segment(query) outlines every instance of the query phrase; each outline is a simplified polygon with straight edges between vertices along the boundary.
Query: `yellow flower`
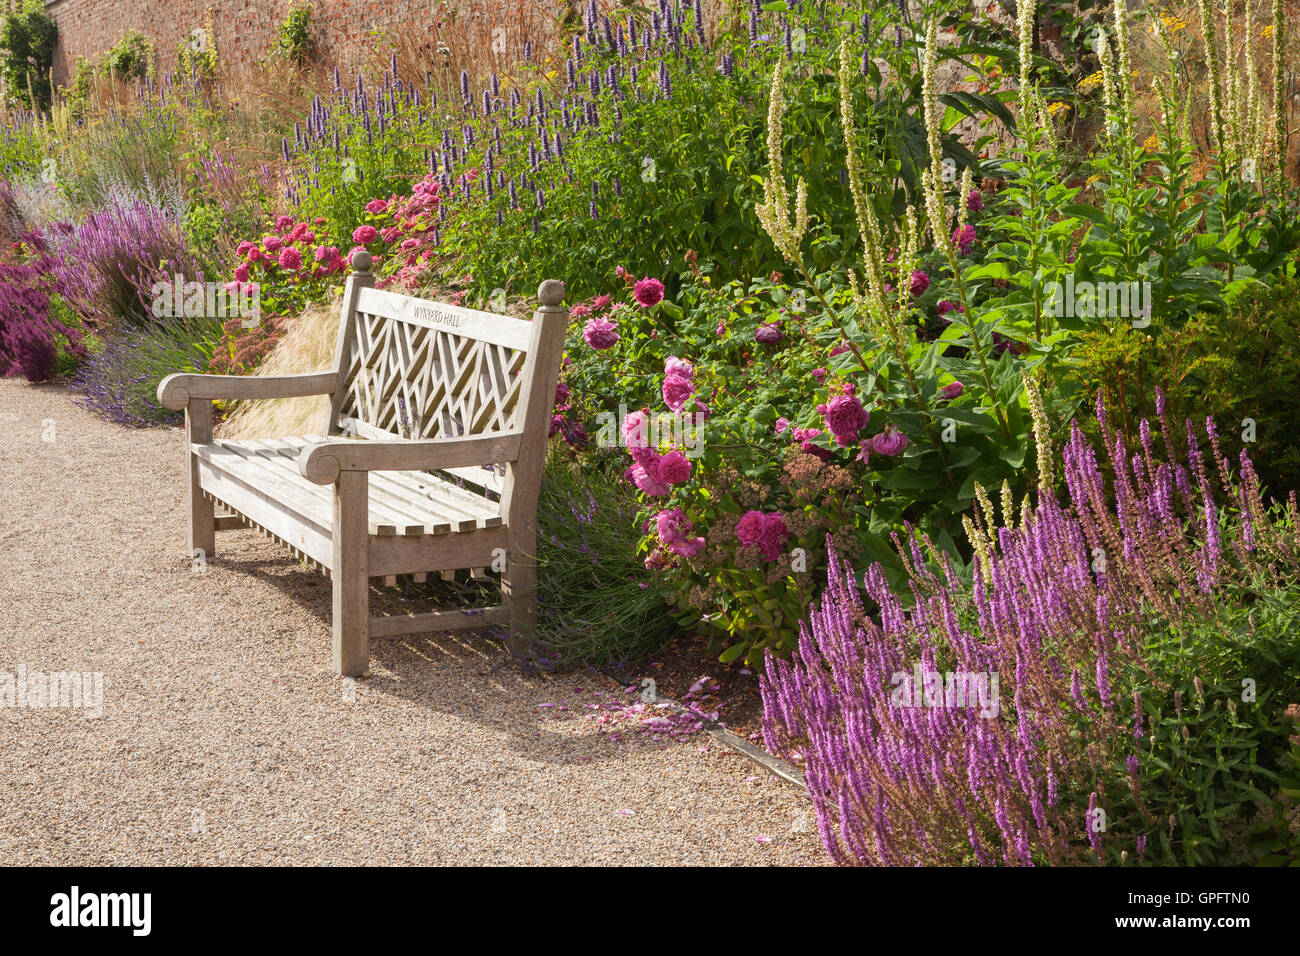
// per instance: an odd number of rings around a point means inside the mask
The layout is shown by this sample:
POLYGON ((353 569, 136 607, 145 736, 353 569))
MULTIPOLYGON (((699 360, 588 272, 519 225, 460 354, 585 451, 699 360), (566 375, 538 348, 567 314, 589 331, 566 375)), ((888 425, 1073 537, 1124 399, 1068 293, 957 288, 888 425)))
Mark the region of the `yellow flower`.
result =
POLYGON ((1101 180, 1102 176, 1098 174, 1093 174, 1086 179, 1085 186, 1090 186, 1096 182, 1101 180))
POLYGON ((1159 138, 1155 133, 1149 135, 1143 143, 1143 150, 1154 152, 1159 148, 1159 138))
POLYGON ((1260 34, 1262 38, 1271 39, 1273 32, 1273 25, 1269 24, 1264 27, 1262 33, 1260 34))
POLYGON ((1082 79, 1077 85, 1078 92, 1082 93, 1086 93, 1099 86, 1103 79, 1103 74, 1099 71, 1082 79))
POLYGON ((1185 28, 1188 24, 1179 18, 1174 16, 1161 14, 1160 17, 1161 21, 1170 32, 1176 32, 1185 28))
POLYGON ((1068 105, 1062 101, 1053 101, 1047 105, 1048 114, 1053 116, 1069 108, 1068 105))

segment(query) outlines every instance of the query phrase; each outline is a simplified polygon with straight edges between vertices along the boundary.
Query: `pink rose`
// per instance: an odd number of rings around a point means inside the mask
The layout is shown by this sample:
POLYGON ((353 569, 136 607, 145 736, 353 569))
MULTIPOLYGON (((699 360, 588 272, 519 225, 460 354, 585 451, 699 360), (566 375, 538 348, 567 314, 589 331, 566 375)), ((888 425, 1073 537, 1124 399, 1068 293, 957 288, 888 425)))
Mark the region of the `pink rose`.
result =
POLYGON ((858 438, 858 433, 869 423, 869 415, 855 395, 841 394, 832 399, 826 407, 824 415, 828 430, 833 434, 839 446, 846 446, 858 438))
POLYGON ((664 298, 664 287, 661 281, 654 278, 646 277, 636 282, 634 289, 634 298, 642 307, 649 308, 659 303, 664 298))
POLYGON ((665 363, 665 375, 680 375, 689 380, 693 378, 694 369, 690 362, 676 357, 669 357, 665 363))
POLYGON ((743 546, 751 546, 757 544, 762 537, 764 526, 764 517, 762 513, 756 510, 750 510, 741 518, 736 527, 736 536, 743 546))
POLYGON ((644 448, 648 447, 649 421, 649 414, 647 408, 629 413, 625 416, 622 429, 625 444, 629 449, 644 448))
POLYGON ((695 391, 690 379, 678 374, 669 374, 664 379, 661 390, 666 405, 674 412, 680 412, 695 391))
POLYGON ((241 283, 249 280, 251 273, 251 266, 247 263, 242 263, 235 268, 233 275, 235 280, 241 283))
POLYGON ((758 543, 761 551, 766 559, 770 561, 776 560, 780 557, 784 544, 788 537, 789 532, 780 513, 771 513, 763 516, 763 523, 762 530, 758 543))
POLYGON ((593 350, 603 350, 613 347, 619 340, 619 335, 615 324, 605 319, 593 318, 588 321, 583 333, 584 340, 593 350))
POLYGON ((876 435, 870 440, 872 452, 887 456, 894 456, 899 454, 911 443, 906 435, 892 426, 888 426, 886 430, 876 435))
POLYGON ((380 199, 375 199, 367 203, 365 208, 368 213, 378 215, 388 211, 388 205, 387 201, 380 199))
POLYGON ((692 467, 690 460, 680 451, 673 451, 662 457, 659 463, 659 478, 664 482, 670 485, 681 484, 690 478, 692 467))
POLYGON ((914 297, 922 295, 928 288, 930 284, 930 277, 924 271, 916 270, 911 273, 911 277, 910 292, 914 297))
POLYGON ((976 239, 976 231, 973 224, 967 223, 966 225, 954 231, 952 237, 952 242, 957 246, 957 250, 960 255, 965 256, 968 254, 976 239))
POLYGON ((262 240, 262 244, 266 251, 272 253, 278 252, 282 248, 283 244, 281 240, 278 236, 270 235, 265 235, 262 240))
POLYGON ((357 244, 364 246, 375 242, 378 236, 378 231, 372 225, 362 225, 353 232, 352 237, 357 244))
POLYGON ((639 464, 632 466, 631 473, 633 483, 645 494, 655 497, 661 497, 670 493, 671 488, 648 470, 645 466, 639 464))

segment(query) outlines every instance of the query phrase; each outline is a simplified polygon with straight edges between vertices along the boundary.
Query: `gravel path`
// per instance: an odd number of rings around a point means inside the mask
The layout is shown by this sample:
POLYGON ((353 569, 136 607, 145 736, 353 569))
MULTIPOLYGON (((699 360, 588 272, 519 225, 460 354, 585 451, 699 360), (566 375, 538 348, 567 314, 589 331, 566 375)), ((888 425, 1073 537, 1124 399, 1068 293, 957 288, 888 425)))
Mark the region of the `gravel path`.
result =
POLYGON ((216 561, 195 573, 186 555, 181 432, 174 429, 128 430, 103 422, 73 404, 65 388, 0 380, 0 692, 7 673, 63 671, 103 672, 103 714, 96 719, 83 709, 0 707, 0 862, 7 864, 821 864, 825 861, 807 802, 791 788, 702 734, 669 744, 611 743, 583 713, 585 702, 611 697, 611 684, 597 674, 530 678, 513 669, 497 645, 478 637, 426 637, 374 643, 371 679, 356 682, 353 701, 329 666, 329 585, 250 530, 220 534, 216 561))

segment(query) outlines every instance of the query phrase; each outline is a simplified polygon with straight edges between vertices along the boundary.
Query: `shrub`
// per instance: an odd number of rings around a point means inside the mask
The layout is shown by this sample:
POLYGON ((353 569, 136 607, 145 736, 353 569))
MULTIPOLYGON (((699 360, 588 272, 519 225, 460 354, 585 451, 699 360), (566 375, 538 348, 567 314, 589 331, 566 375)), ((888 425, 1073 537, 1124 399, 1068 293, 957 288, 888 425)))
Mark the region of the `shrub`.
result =
POLYGON ((314 48, 314 40, 312 34, 312 20, 313 8, 311 3, 300 0, 293 0, 286 16, 279 26, 273 52, 278 56, 295 65, 302 66, 308 62, 314 48))
POLYGON ((14 265, 0 264, 0 375, 22 375, 32 382, 44 381, 54 374, 61 349, 79 358, 85 355, 80 330, 57 315, 53 300, 61 286, 57 277, 57 263, 48 257, 42 256, 29 263, 14 265))
POLYGON ((219 319, 201 318, 164 324, 153 321, 137 328, 129 328, 108 341, 100 352, 90 357, 74 377, 71 386, 78 394, 77 403, 114 422, 131 427, 144 427, 178 422, 183 414, 166 408, 157 401, 156 390, 161 377, 174 372, 201 372, 206 370, 222 331, 219 319))
POLYGON ((130 30, 121 37, 118 42, 104 57, 100 65, 100 73, 110 73, 120 79, 142 79, 151 72, 153 63, 153 49, 151 41, 143 34, 137 30, 130 30))
POLYGON ((1294 432, 1294 423, 1300 419, 1300 281, 1290 277, 1270 286, 1259 284, 1246 291, 1225 310, 1201 312, 1180 328, 1169 328, 1160 323, 1140 332, 1127 326, 1083 335, 1081 344, 1072 351, 1066 382, 1088 396, 1101 389, 1115 425, 1132 446, 1137 439, 1139 421, 1155 414, 1154 388, 1162 388, 1171 414, 1178 418, 1208 415, 1226 424, 1228 440, 1247 449, 1265 488, 1280 497, 1295 487, 1300 465, 1300 439, 1294 432))
POLYGON ((8 101, 35 109, 48 109, 51 97, 50 76, 58 29, 37 0, 26 0, 23 9, 6 16, 0 29, 0 74, 8 101))
MULTIPOLYGON (((325 217, 334 235, 348 235, 363 223, 363 202, 406 192, 412 179, 429 171, 442 183, 439 236, 430 259, 441 279, 466 277, 475 295, 516 290, 548 276, 562 276, 575 298, 608 291, 615 265, 658 276, 675 293, 686 249, 693 248, 723 279, 766 274, 781 261, 754 213, 762 194, 754 178, 766 162, 765 97, 769 70, 785 46, 796 49, 806 82, 792 92, 786 122, 791 167, 804 176, 828 223, 845 226, 853 218, 841 162, 838 91, 825 74, 850 23, 868 5, 806 5, 798 11, 772 12, 754 2, 751 37, 723 35, 714 47, 706 40, 697 5, 660 3, 651 17, 639 9, 616 21, 588 10, 585 31, 574 36, 567 61, 526 58, 514 71, 473 79, 463 72, 458 93, 438 99, 432 77, 398 76, 396 56, 378 89, 336 81, 332 97, 314 101, 309 119, 283 147, 293 167, 293 196, 300 218, 325 217)), ((883 42, 893 9, 873 12, 872 37, 862 50, 890 63, 886 74, 867 56, 872 95, 856 93, 871 170, 899 187, 891 202, 917 181, 916 144, 925 139, 917 117, 916 56, 883 42)), ((943 149, 966 165, 975 159, 948 131, 964 113, 955 111, 944 123, 943 149)), ((809 255, 817 268, 837 263, 842 247, 829 235, 809 255)), ((972 93, 961 104, 968 114, 1001 103, 972 93)))
MULTIPOLYGON (((1094 453, 1076 427, 1063 456, 1070 499, 1063 505, 1045 490, 1017 522, 1013 510, 997 523, 991 506, 975 539, 977 555, 968 580, 921 537, 899 545, 911 571, 914 606, 908 610, 875 566, 865 575, 865 590, 881 607, 879 621, 868 616, 851 570, 832 555, 827 592, 801 631, 799 653, 791 663, 769 656, 762 684, 765 738, 776 753, 804 758, 821 834, 830 854, 841 863, 1227 862, 1242 834, 1224 825, 1259 826, 1289 811, 1279 779, 1295 770, 1287 740, 1300 691, 1300 651, 1292 638, 1300 539, 1295 496, 1284 513, 1266 513, 1250 462, 1243 452, 1239 479, 1233 479, 1211 422, 1206 424, 1213 458, 1208 468, 1189 423, 1187 465, 1156 456, 1148 426, 1131 456, 1122 438, 1107 430, 1100 415, 1115 481, 1108 489, 1094 453), (984 695, 972 703, 954 675, 982 677, 984 695), (1234 505, 1221 512, 1211 494, 1211 472, 1234 505)), ((1161 423, 1166 448, 1173 446, 1167 417, 1161 423)))
POLYGON ((55 239, 54 244, 64 265, 68 301, 88 320, 102 327, 111 327, 118 322, 139 323, 147 319, 151 309, 153 284, 181 274, 185 281, 202 281, 206 271, 204 261, 189 251, 182 231, 180 210, 138 197, 128 202, 123 197, 88 215, 82 224, 55 239))

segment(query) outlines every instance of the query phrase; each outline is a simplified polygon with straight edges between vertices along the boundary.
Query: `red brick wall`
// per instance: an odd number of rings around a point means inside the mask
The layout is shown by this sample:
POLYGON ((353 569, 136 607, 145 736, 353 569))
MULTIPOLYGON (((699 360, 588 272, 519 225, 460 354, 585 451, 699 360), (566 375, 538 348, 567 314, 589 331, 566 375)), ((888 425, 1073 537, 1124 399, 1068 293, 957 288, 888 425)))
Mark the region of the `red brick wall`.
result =
MULTIPOLYGON (((265 54, 290 5, 290 0, 47 0, 46 9, 60 29, 55 58, 56 81, 65 82, 78 56, 92 57, 111 48, 123 33, 134 28, 154 39, 161 73, 174 69, 176 46, 204 25, 206 14, 211 9, 219 54, 226 63, 250 62, 265 54)), ((313 26, 320 50, 330 59, 348 68, 359 65, 376 44, 371 31, 428 31, 437 5, 433 0, 313 0, 313 26)), ((497 0, 510 3, 543 3, 553 5, 551 0, 497 0)))

